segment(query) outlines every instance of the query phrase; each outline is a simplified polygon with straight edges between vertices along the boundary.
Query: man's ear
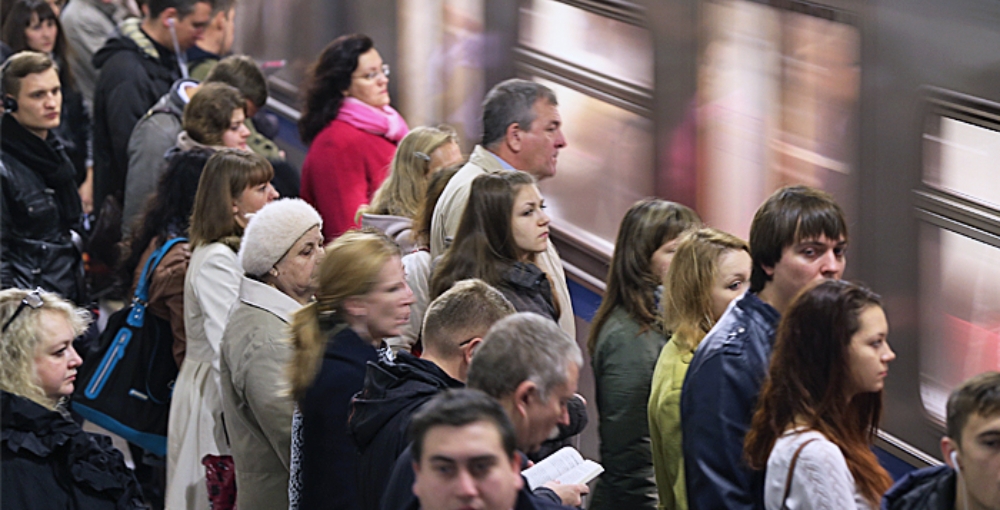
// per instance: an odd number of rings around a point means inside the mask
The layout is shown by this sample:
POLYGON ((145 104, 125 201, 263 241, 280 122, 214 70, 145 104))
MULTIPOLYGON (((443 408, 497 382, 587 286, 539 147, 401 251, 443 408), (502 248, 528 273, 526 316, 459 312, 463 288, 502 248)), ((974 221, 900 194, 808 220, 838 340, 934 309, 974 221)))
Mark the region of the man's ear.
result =
POLYGON ((483 342, 482 338, 477 337, 472 339, 469 343, 464 346, 463 357, 466 364, 471 364, 471 359, 479 345, 483 342))
POLYGON ((517 479, 515 485, 519 491, 523 486, 523 479, 520 475, 522 462, 521 453, 516 450, 511 458, 511 467, 515 477, 517 479))
POLYGON ((946 436, 941 439, 940 447, 945 463, 956 470, 960 468, 953 460, 953 455, 957 455, 958 451, 958 444, 951 438, 946 436))
POLYGON ((515 122, 507 126, 505 133, 504 140, 505 143, 512 152, 517 153, 521 151, 522 147, 522 136, 523 134, 518 123, 515 122))
POLYGON ((179 22, 180 17, 176 8, 174 7, 169 7, 160 12, 159 19, 162 24, 164 28, 169 28, 170 24, 169 20, 174 19, 173 23, 179 22))
POLYGON ((526 380, 522 382, 515 388, 513 396, 514 405, 517 412, 525 417, 527 417, 532 398, 537 398, 538 387, 534 382, 526 380))

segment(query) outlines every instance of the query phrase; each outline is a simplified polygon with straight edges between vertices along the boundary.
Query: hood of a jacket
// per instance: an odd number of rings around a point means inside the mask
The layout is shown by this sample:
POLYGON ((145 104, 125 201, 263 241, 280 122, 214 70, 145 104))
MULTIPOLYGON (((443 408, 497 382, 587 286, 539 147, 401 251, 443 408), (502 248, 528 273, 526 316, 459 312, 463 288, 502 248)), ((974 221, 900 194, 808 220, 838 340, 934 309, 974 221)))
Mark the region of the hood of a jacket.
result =
POLYGON ((350 421, 351 431, 358 446, 363 451, 367 448, 386 424, 398 414, 422 405, 426 400, 447 389, 465 387, 463 383, 449 376, 434 363, 416 357, 402 351, 397 354, 395 363, 368 363, 364 386, 352 401, 353 412, 350 421))
POLYGON ((885 510, 951 510, 954 504, 955 498, 956 478, 955 471, 945 465, 926 468, 911 472, 898 481, 884 496, 881 508, 885 510))
POLYGON ((94 56, 92 61, 95 67, 100 69, 111 56, 122 51, 131 51, 139 53, 149 59, 159 61, 161 57, 160 52, 155 42, 150 39, 141 29, 141 20, 137 18, 128 18, 119 24, 115 36, 109 38, 104 45, 94 56))

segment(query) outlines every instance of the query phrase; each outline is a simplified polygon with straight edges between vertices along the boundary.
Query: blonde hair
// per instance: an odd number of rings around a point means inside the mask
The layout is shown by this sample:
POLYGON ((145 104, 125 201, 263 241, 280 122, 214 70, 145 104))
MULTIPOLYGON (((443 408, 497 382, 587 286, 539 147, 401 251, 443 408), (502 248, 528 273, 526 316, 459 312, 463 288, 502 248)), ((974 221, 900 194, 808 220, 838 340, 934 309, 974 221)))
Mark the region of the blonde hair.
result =
POLYGON ((374 195, 370 205, 360 207, 358 213, 400 216, 413 219, 415 218, 425 197, 429 178, 431 153, 450 142, 457 143, 456 134, 451 127, 443 125, 436 127, 417 127, 410 131, 400 142, 390 165, 390 173, 374 195))
POLYGON ((728 250, 741 250, 749 253, 749 247, 746 242, 728 233, 712 228, 701 228, 683 234, 664 280, 663 313, 666 327, 674 333, 674 339, 682 349, 694 350, 715 323, 712 313, 711 291, 718 271, 718 262, 721 255, 728 250))
POLYGON ((327 336, 335 326, 343 324, 342 305, 348 298, 368 294, 378 282, 379 275, 386 263, 394 256, 400 256, 399 247, 388 237, 374 229, 348 231, 328 245, 318 273, 318 287, 315 300, 295 313, 291 326, 291 341, 294 352, 288 370, 292 396, 295 400, 301 400, 317 375, 327 341, 327 336))
MULTIPOLYGON (((28 399, 48 409, 54 410, 59 402, 50 398, 38 384, 34 359, 38 348, 43 340, 39 333, 41 331, 42 311, 49 311, 61 313, 72 328, 75 338, 85 331, 90 321, 89 313, 55 294, 42 291, 40 295, 42 300, 42 306, 36 310, 26 305, 3 334, 0 343, 0 357, 4 360, 0 364, 0 389, 28 399)), ((6 324, 16 312, 25 298, 31 291, 19 289, 7 289, 0 292, 0 324, 6 324)))
POLYGON ((197 247, 215 242, 225 237, 242 235, 243 228, 239 226, 233 213, 233 203, 247 188, 269 182, 273 179, 274 173, 272 166, 264 157, 254 153, 231 148, 220 150, 210 157, 200 177, 191 216, 189 231, 192 247, 197 247))

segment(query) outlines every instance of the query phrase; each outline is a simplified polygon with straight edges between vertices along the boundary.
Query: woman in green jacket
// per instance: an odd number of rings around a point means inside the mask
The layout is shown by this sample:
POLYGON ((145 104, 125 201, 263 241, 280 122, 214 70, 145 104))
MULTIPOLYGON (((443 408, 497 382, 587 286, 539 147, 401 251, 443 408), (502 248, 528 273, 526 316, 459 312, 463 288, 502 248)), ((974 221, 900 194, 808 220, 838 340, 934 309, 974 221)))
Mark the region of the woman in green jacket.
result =
POLYGON ((595 490, 590 508, 594 510, 621 508, 653 510, 656 506, 656 489, 652 481, 652 464, 646 410, 653 370, 658 354, 666 341, 657 309, 657 289, 670 263, 678 236, 685 230, 701 223, 694 211, 682 205, 657 199, 647 199, 633 205, 622 220, 608 278, 604 299, 592 322, 588 342, 596 387, 596 402, 599 413, 600 456, 605 470, 595 490))
POLYGON ((749 284, 751 261, 748 244, 739 238, 712 228, 704 228, 684 234, 680 239, 671 265, 664 281, 663 311, 666 325, 674 334, 663 348, 656 363, 648 405, 648 419, 660 510, 684 510, 688 508, 683 470, 680 406, 681 391, 687 370, 697 346, 726 310, 730 302, 744 292, 749 284))

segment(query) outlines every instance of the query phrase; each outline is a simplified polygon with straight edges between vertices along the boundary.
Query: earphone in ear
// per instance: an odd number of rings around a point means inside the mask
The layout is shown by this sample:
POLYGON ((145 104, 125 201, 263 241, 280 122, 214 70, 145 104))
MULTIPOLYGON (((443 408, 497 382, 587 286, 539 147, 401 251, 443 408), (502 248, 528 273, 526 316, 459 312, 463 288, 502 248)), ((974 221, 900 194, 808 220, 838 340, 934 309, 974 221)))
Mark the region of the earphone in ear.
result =
POLYGON ((172 30, 175 26, 175 19, 172 17, 168 18, 167 18, 166 22, 172 30))
POLYGON ((18 109, 18 104, 17 100, 13 97, 9 95, 4 95, 3 100, 3 107, 6 113, 15 113, 18 109))
POLYGON ((952 451, 950 454, 950 458, 954 468, 957 472, 960 472, 960 467, 958 462, 957 451, 952 451))

